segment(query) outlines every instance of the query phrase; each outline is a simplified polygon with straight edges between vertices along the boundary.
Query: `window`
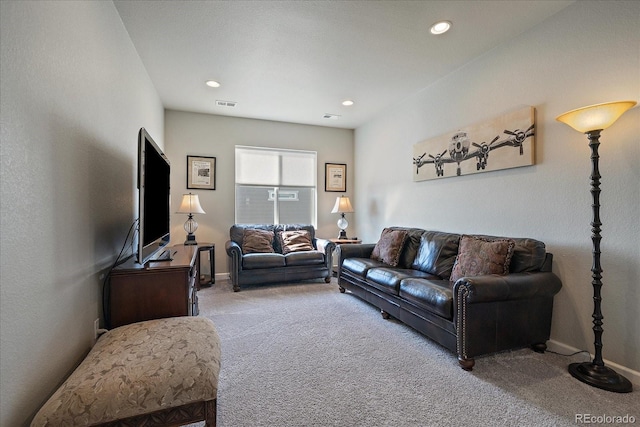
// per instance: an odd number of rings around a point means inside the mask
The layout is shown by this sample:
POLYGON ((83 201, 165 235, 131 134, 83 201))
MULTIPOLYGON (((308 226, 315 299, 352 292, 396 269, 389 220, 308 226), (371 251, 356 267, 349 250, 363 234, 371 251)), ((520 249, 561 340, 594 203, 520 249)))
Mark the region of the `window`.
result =
POLYGON ((299 223, 316 225, 317 152, 240 146, 235 147, 235 222, 241 224, 255 224, 259 223, 276 224, 299 223))

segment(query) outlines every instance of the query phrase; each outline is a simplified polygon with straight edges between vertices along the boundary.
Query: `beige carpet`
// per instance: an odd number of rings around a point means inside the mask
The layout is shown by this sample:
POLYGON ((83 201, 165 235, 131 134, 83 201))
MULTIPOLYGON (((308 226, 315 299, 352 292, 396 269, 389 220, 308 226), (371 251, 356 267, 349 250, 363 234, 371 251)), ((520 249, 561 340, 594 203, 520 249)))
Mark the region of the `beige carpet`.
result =
POLYGON ((234 294, 229 283, 218 283, 199 292, 200 314, 215 321, 222 343, 222 365, 218 396, 218 427, 281 426, 575 426, 577 416, 632 416, 640 425, 640 398, 637 391, 629 394, 617 394, 593 388, 573 379, 566 370, 567 363, 587 360, 584 354, 567 358, 549 353, 538 354, 526 349, 479 358, 473 371, 466 372, 459 368, 455 355, 399 322, 382 318, 374 307, 349 294, 340 294, 335 279, 331 284, 313 281, 296 284, 253 287, 234 294))

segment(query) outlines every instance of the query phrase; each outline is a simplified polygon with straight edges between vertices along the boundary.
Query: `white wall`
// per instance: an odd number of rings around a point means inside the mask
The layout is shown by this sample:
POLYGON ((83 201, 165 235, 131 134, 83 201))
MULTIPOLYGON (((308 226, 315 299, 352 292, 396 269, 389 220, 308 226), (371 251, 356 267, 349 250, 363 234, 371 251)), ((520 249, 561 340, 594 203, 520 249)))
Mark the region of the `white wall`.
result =
MULTIPOLYGON (((178 208, 183 194, 190 191, 198 195, 206 214, 196 216, 199 227, 196 233, 197 240, 201 242, 212 242, 216 244, 216 270, 220 276, 228 272, 227 261, 224 245, 229 238, 229 229, 234 223, 235 177, 235 159, 234 150, 236 145, 257 146, 317 151, 318 217, 317 236, 325 238, 338 237, 337 214, 331 214, 336 197, 343 194, 353 197, 354 180, 353 167, 353 130, 258 120, 167 110, 165 114, 165 124, 166 154, 171 162, 172 206, 178 208), (216 157, 216 190, 186 190, 186 155, 216 157), (347 193, 324 192, 324 164, 328 162, 347 164, 347 193)), ((183 243, 185 236, 183 226, 186 216, 174 214, 171 219, 171 234, 173 243, 183 243)), ((357 233, 355 221, 351 217, 348 231, 350 235, 357 233)))
MULTIPOLYGON (((593 351, 591 264, 591 236, 590 151, 586 137, 553 119, 568 110, 600 102, 640 98, 640 2, 582 2, 575 3, 538 26, 466 65, 357 130, 355 134, 356 194, 357 217, 361 238, 375 242, 384 226, 403 225, 456 232, 531 237, 544 241, 555 256, 554 270, 563 280, 563 288, 555 300, 551 339, 568 346, 593 351), (412 146, 420 141, 453 131, 460 127, 495 117, 520 105, 530 105, 536 108, 536 166, 413 183, 412 146)), ((601 194, 604 335, 604 358, 640 372, 640 108, 634 108, 602 134, 600 152, 601 194)))
POLYGON ((136 215, 135 168, 138 128, 146 126, 159 144, 163 143, 163 107, 112 2, 15 2, 1 1, 1 72, 0 101, 2 166, 1 175, 1 306, 0 341, 1 393, 0 426, 25 426, 57 386, 84 356, 92 344, 94 319, 102 316, 100 274, 115 258, 136 215))

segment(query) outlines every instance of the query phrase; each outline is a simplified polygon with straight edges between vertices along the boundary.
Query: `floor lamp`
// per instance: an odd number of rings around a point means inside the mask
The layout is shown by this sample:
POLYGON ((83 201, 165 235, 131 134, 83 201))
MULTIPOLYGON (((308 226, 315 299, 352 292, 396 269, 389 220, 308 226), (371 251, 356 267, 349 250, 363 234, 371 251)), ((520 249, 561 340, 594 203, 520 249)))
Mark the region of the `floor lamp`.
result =
POLYGON ((599 199, 600 193, 600 175, 598 166, 599 156, 598 152, 600 132, 609 127, 626 111, 637 104, 633 101, 619 101, 588 106, 567 112, 557 117, 556 120, 565 123, 574 129, 587 135, 591 152, 592 167, 591 180, 591 190, 593 201, 592 241, 593 245, 592 283, 594 296, 593 329, 595 337, 595 354, 592 362, 576 363, 570 364, 568 370, 573 377, 585 383, 595 387, 614 392, 624 393, 632 391, 632 385, 630 381, 604 364, 602 356, 602 320, 601 303, 602 271, 600 261, 601 222, 599 213, 600 205, 599 199))

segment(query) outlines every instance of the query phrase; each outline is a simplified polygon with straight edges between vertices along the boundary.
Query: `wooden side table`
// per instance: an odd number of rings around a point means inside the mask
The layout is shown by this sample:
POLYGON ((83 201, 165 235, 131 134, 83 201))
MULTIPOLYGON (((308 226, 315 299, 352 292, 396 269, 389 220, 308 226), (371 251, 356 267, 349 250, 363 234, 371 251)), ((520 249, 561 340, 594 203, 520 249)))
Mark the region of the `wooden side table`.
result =
POLYGON ((198 290, 203 286, 210 286, 215 284, 215 244, 211 243, 198 243, 198 258, 197 260, 199 272, 199 276, 197 282, 197 286, 198 290), (208 252, 209 262, 209 274, 204 274, 201 266, 202 256, 203 252, 208 252))
POLYGON ((342 239, 333 238, 329 239, 326 239, 334 243, 336 243, 336 245, 347 244, 358 244, 362 243, 362 240, 356 238, 352 239, 342 239))

